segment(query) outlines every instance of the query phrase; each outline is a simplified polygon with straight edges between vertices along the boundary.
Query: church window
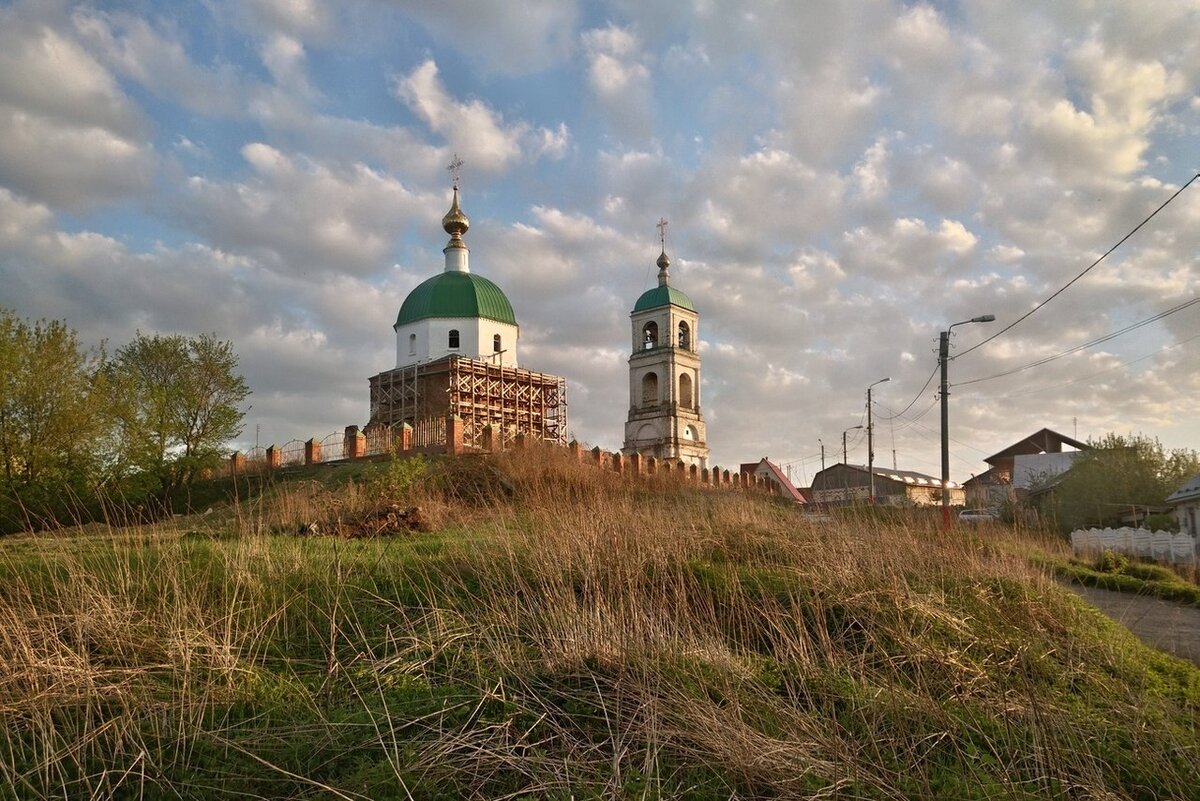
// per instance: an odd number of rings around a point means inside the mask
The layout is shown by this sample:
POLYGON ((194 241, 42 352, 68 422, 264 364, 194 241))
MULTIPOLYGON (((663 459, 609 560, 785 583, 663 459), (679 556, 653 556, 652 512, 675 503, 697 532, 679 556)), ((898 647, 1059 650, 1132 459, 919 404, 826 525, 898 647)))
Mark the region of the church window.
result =
POLYGON ((649 372, 644 375, 642 379, 642 405, 656 405, 659 401, 658 378, 657 374, 653 372, 649 372))
POLYGON ((410 334, 409 339, 409 355, 416 355, 416 341, 417 339, 416 334, 410 334))
POLYGON ((648 321, 643 328, 643 348, 647 350, 658 346, 658 327, 657 323, 653 321, 648 321))
POLYGON ((458 349, 460 346, 460 332, 456 329, 450 329, 448 337, 448 347, 451 349, 458 349))
POLYGON ((493 353, 500 353, 502 350, 502 344, 501 335, 497 334, 493 336, 493 353))
POLYGON ((690 440, 695 441, 697 438, 697 431, 693 426, 689 425, 684 428, 684 438, 690 440))
POLYGON ((690 408, 694 405, 693 400, 693 388, 691 376, 686 373, 682 373, 679 378, 679 390, 678 401, 681 406, 686 408, 690 408))
POLYGON ((687 322, 681 321, 678 327, 678 346, 682 349, 687 350, 691 350, 691 335, 690 328, 687 322))

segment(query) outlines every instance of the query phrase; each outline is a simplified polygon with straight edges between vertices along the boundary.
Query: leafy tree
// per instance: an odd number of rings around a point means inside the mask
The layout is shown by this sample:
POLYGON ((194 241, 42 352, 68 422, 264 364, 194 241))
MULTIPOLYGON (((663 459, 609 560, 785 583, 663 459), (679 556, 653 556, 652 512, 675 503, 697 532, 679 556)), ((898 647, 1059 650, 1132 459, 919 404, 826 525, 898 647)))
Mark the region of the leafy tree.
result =
POLYGON ((111 418, 106 409, 102 350, 83 350, 75 332, 59 321, 26 322, 0 309, 0 530, 45 526, 75 512, 74 502, 91 497, 105 465, 111 418))
POLYGON ((250 393, 243 377, 237 373, 238 360, 231 343, 206 334, 198 337, 146 335, 139 332, 134 341, 116 352, 109 374, 119 400, 117 414, 123 443, 118 466, 130 493, 155 491, 164 498, 176 487, 190 482, 205 467, 215 466, 220 461, 222 444, 240 434, 244 412, 240 407, 250 393))
POLYGON ((1139 435, 1107 434, 1078 456, 1071 467, 1047 495, 1042 507, 1066 532, 1090 525, 1110 526, 1119 524, 1120 518, 1132 509, 1158 506, 1188 478, 1200 472, 1200 456, 1194 451, 1183 449, 1167 451, 1158 440, 1139 435))

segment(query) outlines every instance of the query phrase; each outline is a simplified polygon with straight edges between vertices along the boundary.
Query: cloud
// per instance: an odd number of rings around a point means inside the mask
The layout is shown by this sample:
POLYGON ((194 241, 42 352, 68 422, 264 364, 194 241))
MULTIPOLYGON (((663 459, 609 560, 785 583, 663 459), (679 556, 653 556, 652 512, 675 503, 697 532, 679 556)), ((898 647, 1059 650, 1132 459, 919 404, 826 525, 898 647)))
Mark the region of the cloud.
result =
POLYGON ((333 271, 362 275, 379 272, 387 262, 399 232, 399 221, 411 218, 432 218, 435 208, 428 198, 418 198, 398 181, 359 164, 346 167, 325 165, 301 156, 291 156, 265 143, 250 143, 241 152, 253 175, 244 181, 222 182, 192 175, 176 203, 175 214, 192 229, 224 249, 251 253, 276 272, 296 275, 333 271))
POLYGON ((0 183, 32 198, 75 211, 84 211, 124 198, 148 192, 158 161, 146 137, 146 121, 135 104, 127 97, 113 77, 72 38, 54 27, 55 20, 42 19, 27 6, 0 10, 0 183))
POLYGON ((606 27, 588 30, 580 36, 588 62, 587 74, 589 86, 605 111, 608 122, 625 138, 644 141, 654 132, 654 106, 650 83, 651 75, 649 68, 643 63, 644 51, 638 38, 632 30, 610 24, 606 27))
POLYGON ((431 130, 445 138, 455 151, 476 168, 486 171, 498 171, 506 168, 526 155, 534 159, 542 155, 561 156, 565 150, 568 137, 566 126, 561 124, 556 132, 543 129, 535 131, 529 124, 522 122, 506 125, 502 116, 480 100, 460 102, 451 97, 439 79, 437 65, 430 59, 420 65, 409 74, 395 79, 393 86, 395 94, 427 124, 431 130))

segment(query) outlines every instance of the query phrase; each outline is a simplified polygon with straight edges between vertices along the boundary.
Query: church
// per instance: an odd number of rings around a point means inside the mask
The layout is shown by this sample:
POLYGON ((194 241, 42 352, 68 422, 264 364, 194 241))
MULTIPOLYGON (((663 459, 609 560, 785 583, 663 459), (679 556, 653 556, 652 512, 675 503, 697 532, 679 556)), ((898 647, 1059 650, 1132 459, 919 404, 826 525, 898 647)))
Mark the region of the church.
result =
MULTIPOLYGON (((518 355, 520 328, 510 300, 494 282, 471 270, 465 236, 471 225, 460 204, 458 170, 462 162, 456 158, 450 166, 453 177, 451 206, 441 222, 448 236, 442 271, 416 286, 403 301, 395 321, 396 366, 370 378, 370 417, 366 431, 387 432, 406 424, 413 429, 414 445, 421 447, 445 443, 445 420, 453 415, 463 421, 463 444, 469 448, 502 447, 519 435, 535 440, 567 444, 566 379, 521 367, 518 355)), ((659 220, 661 248, 657 286, 640 295, 631 313, 632 350, 629 360, 630 403, 622 451, 707 468, 708 452, 701 406, 700 356, 698 350, 699 316, 687 294, 670 284, 670 260, 666 254, 665 220, 659 220)))
POLYGON ((564 378, 521 368, 518 356, 520 330, 511 302, 495 283, 471 270, 465 236, 471 225, 460 204, 458 170, 462 162, 456 158, 450 169, 454 177, 451 206, 441 222, 450 239, 444 249, 444 270, 416 286, 401 304, 394 327, 397 355, 395 368, 371 377, 369 431, 408 424, 414 429, 419 445, 434 445, 439 437, 444 440, 444 422, 451 414, 463 420, 464 444, 473 448, 482 446, 486 428, 500 445, 520 435, 565 445, 567 437, 566 383, 564 378))
POLYGON ((699 316, 687 294, 670 284, 670 260, 666 254, 665 241, 666 220, 659 219, 661 251, 656 263, 659 268, 657 286, 643 293, 637 300, 631 313, 632 352, 629 358, 630 406, 626 423, 623 452, 679 461, 707 469, 709 452, 701 408, 701 362, 698 350, 699 316))

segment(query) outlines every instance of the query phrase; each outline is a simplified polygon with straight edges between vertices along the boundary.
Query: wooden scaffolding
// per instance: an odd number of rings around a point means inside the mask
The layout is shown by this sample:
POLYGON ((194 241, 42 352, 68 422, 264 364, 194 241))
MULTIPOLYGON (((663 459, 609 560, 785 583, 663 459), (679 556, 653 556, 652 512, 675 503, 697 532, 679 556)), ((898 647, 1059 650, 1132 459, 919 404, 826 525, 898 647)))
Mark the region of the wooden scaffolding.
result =
POLYGON ((563 377, 461 357, 452 356, 429 363, 398 368, 370 377, 370 421, 367 427, 384 426, 392 427, 405 423, 418 427, 425 421, 455 414, 464 421, 464 443, 478 448, 484 427, 492 426, 494 434, 506 442, 518 434, 565 445, 567 441, 566 381, 563 377))

